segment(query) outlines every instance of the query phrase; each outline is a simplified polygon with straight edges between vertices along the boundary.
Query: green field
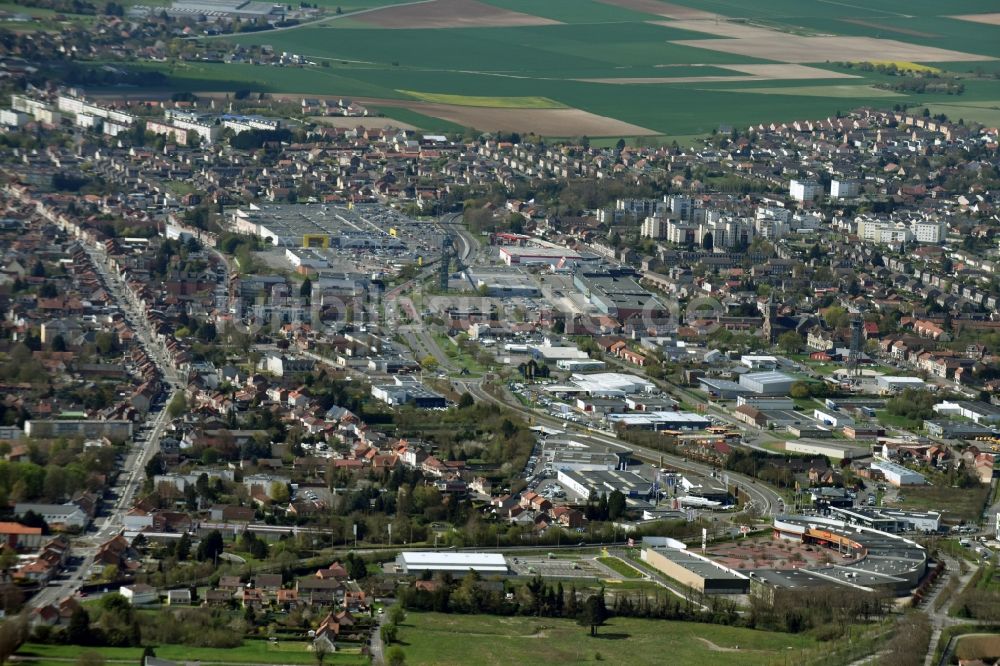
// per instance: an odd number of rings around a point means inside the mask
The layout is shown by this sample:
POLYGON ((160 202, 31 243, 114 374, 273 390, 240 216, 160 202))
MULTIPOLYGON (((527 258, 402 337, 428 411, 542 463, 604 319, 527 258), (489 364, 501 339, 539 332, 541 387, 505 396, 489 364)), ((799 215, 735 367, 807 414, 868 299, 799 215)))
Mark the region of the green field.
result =
MULTIPOLYGON (((245 641, 242 646, 235 648, 202 648, 179 645, 165 645, 155 647, 156 655, 161 658, 191 661, 196 660, 205 663, 274 664, 315 664, 315 657, 304 641, 285 641, 272 645, 263 640, 245 641)), ((137 664, 142 654, 143 648, 86 647, 73 645, 56 645, 27 643, 18 650, 17 657, 38 659, 29 663, 37 663, 49 660, 57 663, 61 660, 75 660, 83 651, 95 652, 108 661, 126 661, 137 664)), ((369 663, 355 650, 347 650, 328 655, 325 663, 351 665, 369 663)))
POLYGON ((677 666, 712 664, 719 666, 750 666, 780 663, 803 663, 803 658, 830 650, 809 637, 713 625, 656 620, 614 619, 599 629, 597 638, 590 638, 587 629, 570 620, 541 618, 447 615, 410 612, 398 635, 409 664, 427 664, 575 664, 596 662, 660 665, 666 661, 677 666), (455 637, 470 637, 464 641, 455 637))
POLYGON ((978 122, 989 127, 1000 127, 1000 100, 976 102, 939 103, 928 105, 931 115, 943 114, 953 121, 963 120, 978 122))
POLYGON ((597 561, 611 569, 626 579, 634 579, 641 578, 642 574, 636 568, 617 557, 598 557, 597 561))
MULTIPOLYGON (((673 3, 719 14, 718 24, 730 18, 791 34, 866 37, 960 51, 982 60, 970 62, 918 62, 961 77, 965 90, 962 95, 900 93, 875 86, 900 81, 884 73, 842 69, 834 63, 819 60, 810 66, 858 78, 833 80, 820 74, 811 79, 756 78, 725 67, 734 65, 779 63, 760 57, 727 53, 677 42, 684 40, 716 40, 724 37, 685 28, 690 26, 594 0, 482 0, 497 7, 561 22, 553 25, 476 28, 474 19, 454 28, 385 30, 365 21, 365 14, 282 31, 244 34, 226 39, 246 45, 270 45, 274 50, 300 54, 325 66, 291 67, 210 64, 156 65, 172 76, 171 89, 217 91, 251 87, 262 92, 352 96, 377 107, 380 100, 415 100, 411 112, 428 113, 418 102, 518 111, 522 123, 530 123, 523 110, 565 107, 623 121, 669 137, 703 135, 724 125, 743 127, 758 123, 822 117, 863 105, 885 108, 894 104, 927 106, 936 112, 995 125, 1000 112, 1000 27, 958 20, 949 16, 997 10, 993 0, 959 0, 947 3, 918 0, 902 5, 895 0, 843 3, 814 0, 686 0, 673 3), (613 84, 592 79, 662 79, 677 81, 613 84), (682 81, 694 77, 739 77, 735 80, 682 81)), ((431 131, 446 131, 464 124, 466 115, 447 114, 451 122, 391 114, 387 114, 431 131)), ((341 6, 345 13, 392 3, 388 0, 321 0, 325 7, 341 6)), ((863 60, 845 48, 843 61, 863 60)), ((613 132, 589 133, 618 140, 613 132)))
POLYGON ((977 486, 970 488, 956 488, 945 486, 925 486, 921 487, 907 487, 900 492, 906 499, 897 505, 901 508, 920 511, 935 510, 942 511, 942 519, 951 523, 956 523, 960 520, 973 521, 978 519, 983 509, 989 490, 989 486, 977 486))

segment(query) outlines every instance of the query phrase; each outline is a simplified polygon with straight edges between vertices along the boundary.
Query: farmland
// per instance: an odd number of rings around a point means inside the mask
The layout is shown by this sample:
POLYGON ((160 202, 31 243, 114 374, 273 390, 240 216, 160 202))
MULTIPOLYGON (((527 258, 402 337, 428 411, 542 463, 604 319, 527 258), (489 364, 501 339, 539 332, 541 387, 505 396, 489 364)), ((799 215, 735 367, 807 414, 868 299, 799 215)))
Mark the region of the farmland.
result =
MULTIPOLYGON (((670 3, 650 0, 432 0, 419 4, 387 8, 278 32, 256 33, 225 38, 246 45, 268 45, 278 52, 296 53, 317 64, 283 68, 248 65, 188 64, 170 71, 176 88, 217 91, 252 85, 261 92, 350 96, 382 109, 390 100, 400 120, 428 130, 455 125, 486 130, 509 129, 558 136, 698 135, 719 127, 823 116, 858 106, 921 105, 952 115, 949 106, 973 106, 965 119, 994 118, 992 101, 1000 99, 1000 31, 987 0, 958 0, 945 6, 925 0, 908 3, 904 14, 896 2, 882 0, 856 5, 792 0, 684 0, 670 3), (957 77, 963 87, 962 95, 892 89, 899 79, 886 72, 839 66, 841 61, 895 64, 909 76, 957 77), (563 115, 540 113, 564 109, 563 115)), ((386 2, 358 0, 350 8, 375 8, 386 2)))

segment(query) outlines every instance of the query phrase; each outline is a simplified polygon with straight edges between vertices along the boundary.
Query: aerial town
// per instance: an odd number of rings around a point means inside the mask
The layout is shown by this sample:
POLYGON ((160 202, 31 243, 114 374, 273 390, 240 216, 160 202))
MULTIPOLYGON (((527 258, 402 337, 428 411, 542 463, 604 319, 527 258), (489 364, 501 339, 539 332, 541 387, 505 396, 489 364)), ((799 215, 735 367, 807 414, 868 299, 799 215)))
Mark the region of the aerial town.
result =
POLYGON ((181 92, 160 72, 79 63, 204 61, 296 71, 328 68, 304 56, 224 39, 237 33, 276 32, 344 16, 348 31, 373 6, 177 0, 164 6, 54 2, 0 7, 0 664, 359 664, 660 663, 668 653, 680 664, 996 664, 1000 659, 1000 125, 885 100, 810 118, 721 125, 693 139, 556 138, 529 131, 419 128, 416 117, 362 96, 298 95, 252 87, 223 93, 225 80, 181 92))

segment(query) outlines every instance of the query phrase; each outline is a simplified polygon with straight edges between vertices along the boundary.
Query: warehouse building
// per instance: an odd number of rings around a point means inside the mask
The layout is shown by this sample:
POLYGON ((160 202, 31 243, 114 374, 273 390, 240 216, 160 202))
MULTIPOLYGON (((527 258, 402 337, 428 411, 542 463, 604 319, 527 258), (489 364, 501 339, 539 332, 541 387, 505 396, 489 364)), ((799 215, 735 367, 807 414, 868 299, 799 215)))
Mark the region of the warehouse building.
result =
POLYGON ((1000 422, 1000 407, 981 401, 957 401, 953 402, 945 401, 934 406, 933 409, 936 413, 949 416, 958 416, 970 420, 977 425, 1000 422))
POLYGON ((471 570, 483 575, 504 575, 510 571, 504 555, 497 553, 461 553, 457 552, 403 551, 396 558, 397 571, 406 575, 420 575, 426 572, 433 573, 449 573, 453 575, 463 575, 471 570))
POLYGON ((690 551, 679 549, 646 547, 641 552, 641 558, 647 564, 673 579, 704 594, 747 594, 750 586, 750 577, 690 551))
POLYGON ((964 421, 942 420, 936 421, 924 421, 923 425, 927 432, 932 437, 946 438, 953 439, 973 439, 977 437, 995 435, 996 429, 964 421))
POLYGON ((607 471, 617 469, 626 469, 631 455, 630 451, 617 450, 612 451, 608 448, 591 446, 572 439, 549 437, 544 442, 542 452, 542 460, 555 470, 576 471, 607 471))
POLYGON ((916 531, 928 533, 937 533, 941 526, 941 513, 932 511, 928 512, 916 512, 872 507, 862 508, 849 507, 831 507, 830 512, 832 517, 836 517, 851 525, 857 525, 893 534, 908 531, 916 531))
POLYGON ((463 273, 473 289, 492 297, 536 297, 540 295, 540 290, 519 267, 485 267, 469 268, 463 273))
POLYGON ((739 380, 740 386, 758 395, 775 396, 788 395, 792 386, 796 381, 793 377, 777 371, 766 371, 768 372, 750 373, 742 375, 739 380))
POLYGON ((605 418, 609 424, 629 429, 635 429, 659 431, 666 430, 701 430, 710 426, 711 422, 706 418, 695 413, 674 411, 653 411, 618 414, 607 414, 605 418))
POLYGON ((720 400, 737 400, 746 395, 750 395, 752 391, 738 383, 728 380, 704 377, 698 377, 699 389, 720 400))
POLYGON ((419 408, 446 408, 446 399, 423 385, 415 379, 396 376, 393 384, 379 385, 373 385, 371 389, 372 396, 392 406, 397 406, 409 404, 419 408))
POLYGON ((832 442, 820 442, 804 440, 790 440, 785 443, 785 450, 790 453, 825 456, 833 460, 851 460, 870 456, 870 449, 865 446, 854 446, 832 442))
POLYGON ((595 256, 586 257, 580 253, 566 248, 528 246, 524 247, 512 246, 502 246, 499 250, 499 257, 507 266, 522 265, 547 265, 556 266, 567 263, 576 263, 587 261, 596 263, 599 258, 595 256))
POLYGON ((884 394, 901 392, 906 389, 921 389, 925 388, 925 382, 920 377, 912 377, 892 376, 882 375, 877 378, 876 385, 880 393, 884 394))
POLYGON ((919 473, 896 463, 887 460, 882 458, 875 458, 871 464, 871 469, 876 469, 882 472, 887 482, 894 486, 898 487, 906 485, 924 485, 926 482, 925 478, 919 473))
POLYGON ((601 313, 624 320, 635 315, 644 314, 651 316, 659 316, 666 311, 666 307, 652 294, 636 282, 633 269, 607 268, 602 270, 577 271, 573 278, 574 285, 601 313))
POLYGON ((630 498, 647 500, 653 496, 653 483, 634 472, 615 470, 591 470, 587 471, 559 470, 557 474, 557 480, 566 488, 582 498, 588 498, 592 491, 598 495, 608 495, 616 490, 630 498))

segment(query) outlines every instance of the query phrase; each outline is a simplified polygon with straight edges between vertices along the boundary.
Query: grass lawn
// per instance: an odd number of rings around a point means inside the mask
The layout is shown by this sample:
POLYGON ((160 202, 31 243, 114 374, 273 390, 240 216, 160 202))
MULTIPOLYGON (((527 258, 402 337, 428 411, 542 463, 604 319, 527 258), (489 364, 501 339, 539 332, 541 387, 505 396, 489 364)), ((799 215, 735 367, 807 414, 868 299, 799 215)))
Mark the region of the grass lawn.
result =
POLYGON ((627 579, 641 578, 641 573, 629 564, 618 558, 609 556, 610 557, 600 557, 596 560, 627 579))
POLYGON ((427 664, 575 664, 606 660, 612 663, 624 663, 627 650, 627 662, 632 665, 663 664, 665 654, 675 666, 703 664, 751 666, 778 663, 790 654, 798 662, 825 649, 810 637, 703 624, 626 618, 613 619, 599 629, 597 638, 588 637, 588 629, 566 619, 452 615, 410 612, 398 635, 408 663, 427 664), (470 640, 454 640, 468 636, 470 640))
MULTIPOLYGON (((308 650, 306 641, 285 641, 272 645, 262 640, 244 641, 239 648, 202 648, 179 645, 164 645, 155 647, 156 655, 161 658, 180 660, 195 660, 207 663, 288 664, 315 664, 315 656, 308 650)), ((101 647, 89 648, 73 645, 48 645, 27 643, 16 653, 20 657, 37 657, 42 663, 47 659, 55 661, 63 659, 75 660, 84 651, 93 651, 109 661, 124 660, 138 664, 143 648, 119 648, 101 647)), ((334 655, 328 655, 325 663, 336 664, 365 664, 369 662, 356 651, 339 651, 334 655)))
POLYGON ((947 486, 906 487, 902 492, 905 500, 897 504, 901 508, 921 511, 930 510, 943 510, 943 518, 951 523, 959 520, 974 521, 980 517, 990 487, 981 485, 970 488, 955 488, 947 486))
POLYGON ((907 430, 919 430, 922 426, 922 421, 914 421, 902 416, 890 414, 887 410, 876 410, 876 418, 882 425, 895 427, 907 430))
POLYGON ((487 368, 471 355, 467 353, 455 343, 447 336, 441 333, 435 332, 431 334, 437 344, 448 357, 452 363, 468 371, 470 376, 480 376, 487 371, 487 368))

